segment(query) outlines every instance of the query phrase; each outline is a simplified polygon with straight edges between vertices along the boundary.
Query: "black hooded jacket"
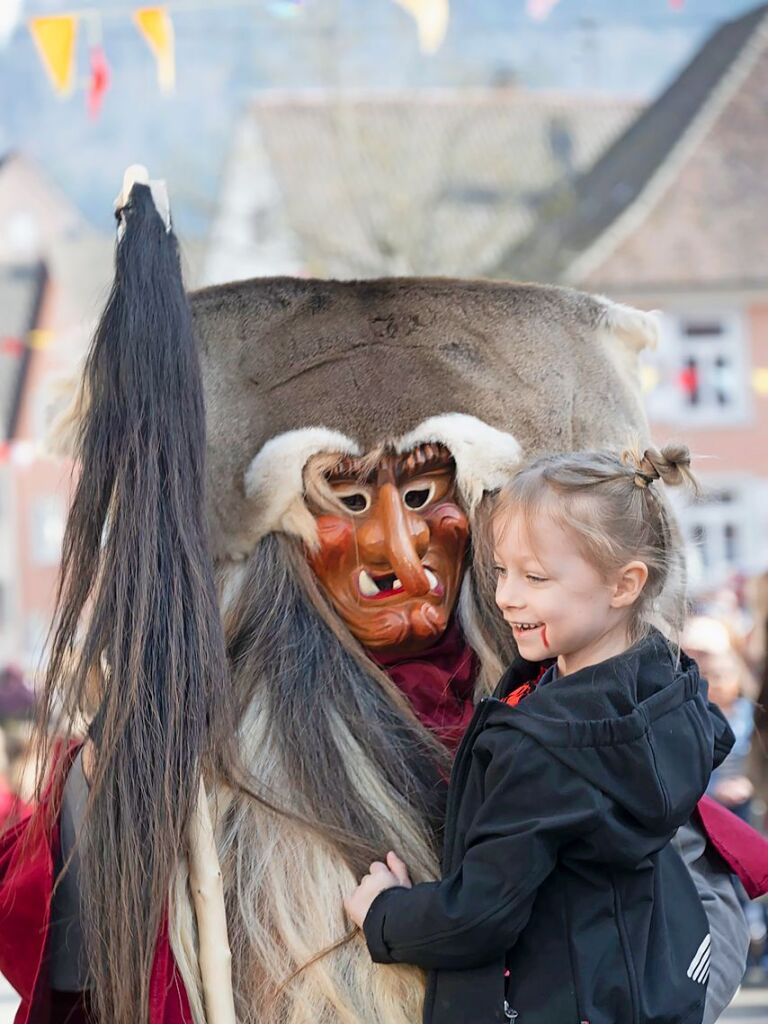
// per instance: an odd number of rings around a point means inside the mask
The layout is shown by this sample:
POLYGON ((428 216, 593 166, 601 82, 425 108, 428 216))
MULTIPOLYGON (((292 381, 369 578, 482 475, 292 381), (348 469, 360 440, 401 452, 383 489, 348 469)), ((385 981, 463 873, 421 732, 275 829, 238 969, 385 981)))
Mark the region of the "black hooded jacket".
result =
POLYGON ((516 708, 502 698, 535 676, 537 667, 523 661, 506 672, 494 695, 479 704, 456 758, 448 797, 441 881, 385 891, 374 900, 363 926, 373 960, 416 964, 430 970, 423 1024, 492 1024, 515 1019, 522 1024, 700 1024, 709 962, 708 924, 692 880, 669 839, 689 817, 707 785, 712 767, 725 757, 734 739, 721 713, 706 701, 706 687, 694 662, 672 650, 661 634, 655 631, 623 654, 535 688, 516 708))

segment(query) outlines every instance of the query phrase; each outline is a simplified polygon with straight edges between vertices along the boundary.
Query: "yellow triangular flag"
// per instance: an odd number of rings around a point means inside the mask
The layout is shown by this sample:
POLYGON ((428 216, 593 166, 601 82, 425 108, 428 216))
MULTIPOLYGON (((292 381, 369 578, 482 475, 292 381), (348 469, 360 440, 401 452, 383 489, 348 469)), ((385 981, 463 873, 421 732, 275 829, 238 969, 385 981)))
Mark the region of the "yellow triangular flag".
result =
POLYGON ((157 64, 158 83, 162 92, 172 92, 175 84, 175 65, 173 24, 167 11, 161 7, 149 7, 136 10, 133 14, 133 20, 155 56, 157 64))
POLYGON ((450 15, 449 0, 394 0, 402 7, 411 14, 416 21, 420 48, 423 53, 431 54, 436 52, 443 43, 448 27, 450 15))
POLYGON ((33 350, 46 350, 50 345, 53 339, 53 332, 45 329, 33 329, 28 334, 28 345, 33 350))
POLYGON ((29 19, 28 26, 44 66, 57 93, 64 95, 70 92, 72 88, 76 37, 79 18, 75 15, 58 16, 38 17, 29 19))

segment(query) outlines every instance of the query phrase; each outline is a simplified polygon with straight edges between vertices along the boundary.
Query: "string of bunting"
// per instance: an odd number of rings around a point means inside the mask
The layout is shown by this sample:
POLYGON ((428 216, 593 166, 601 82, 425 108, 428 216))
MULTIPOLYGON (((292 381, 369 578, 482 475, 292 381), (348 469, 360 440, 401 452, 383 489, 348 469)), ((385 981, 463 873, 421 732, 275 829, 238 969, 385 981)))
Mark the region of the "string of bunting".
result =
MULTIPOLYGON (((166 95, 174 91, 175 84, 175 45, 172 12, 252 5, 239 0, 177 0, 164 5, 105 12, 95 7, 88 7, 61 14, 35 16, 27 19, 27 24, 42 64, 56 93, 65 98, 74 90, 77 43, 80 30, 83 25, 88 38, 90 70, 86 92, 88 110, 94 118, 100 112, 102 101, 111 81, 111 71, 103 45, 101 24, 104 17, 129 17, 154 56, 159 90, 166 95)), ((450 0, 392 0, 414 18, 421 51, 426 54, 436 53, 444 41, 450 21, 450 0)), ((288 16, 299 12, 305 0, 267 0, 266 9, 279 16, 288 16)))
POLYGON ((29 331, 25 337, 9 336, 0 336, 0 354, 15 356, 21 356, 26 349, 41 351, 48 348, 53 338, 53 333, 49 330, 36 328, 29 331))
MULTIPOLYGON (((44 68, 56 93, 62 97, 70 95, 73 90, 77 40, 80 27, 84 23, 88 38, 90 71, 86 94, 89 113, 94 117, 100 112, 102 101, 111 81, 111 71, 102 42, 101 21, 104 15, 95 8, 58 15, 43 16, 28 18, 27 25, 44 68)), ((175 51, 173 23, 166 7, 140 7, 131 12, 132 21, 155 58, 159 89, 165 94, 172 92, 175 84, 175 51)))
MULTIPOLYGON (((253 3, 246 0, 172 0, 164 5, 104 11, 92 6, 57 15, 28 17, 27 24, 42 63, 57 94, 67 97, 73 90, 78 32, 83 22, 88 37, 89 55, 89 75, 86 92, 88 110, 93 117, 97 116, 111 80, 111 71, 102 42, 102 18, 129 16, 152 53, 156 63, 158 85, 163 94, 171 93, 175 86, 175 48, 172 12, 218 9, 225 7, 251 7, 253 3)), ((421 52, 428 55, 436 53, 445 41, 450 21, 450 0, 391 0, 414 19, 421 52)), ((20 15, 24 0, 0 0, 0 39, 7 39, 20 15)), ((544 23, 563 0, 526 0, 525 11, 530 20, 544 23)), ((307 0, 263 0, 264 9, 280 17, 296 16, 307 0)), ((684 9, 685 0, 668 0, 668 9, 679 12, 684 9)))

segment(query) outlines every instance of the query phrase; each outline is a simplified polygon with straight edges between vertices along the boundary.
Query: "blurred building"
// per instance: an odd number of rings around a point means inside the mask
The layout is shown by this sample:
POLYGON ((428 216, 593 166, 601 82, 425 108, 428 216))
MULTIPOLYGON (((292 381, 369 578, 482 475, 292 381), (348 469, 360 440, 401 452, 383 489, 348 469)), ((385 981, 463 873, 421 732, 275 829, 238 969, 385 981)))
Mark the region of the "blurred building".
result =
POLYGON ((658 351, 649 355, 643 366, 648 410, 656 439, 683 439, 699 457, 696 467, 707 487, 703 499, 680 510, 691 548, 693 588, 715 587, 733 573, 755 574, 768 568, 768 174, 768 4, 719 28, 664 93, 627 128, 588 172, 550 193, 533 231, 500 261, 497 275, 559 281, 662 312, 662 339, 658 351))
POLYGON ((543 201, 556 181, 570 180, 593 163, 640 110, 638 102, 607 96, 582 96, 530 91, 504 82, 493 88, 412 90, 390 93, 330 90, 264 92, 252 100, 235 131, 211 233, 205 268, 206 281, 215 282, 264 275, 291 274, 344 277, 423 274, 482 276, 492 271, 503 253, 533 227, 543 201))
POLYGON ((73 371, 77 357, 82 351, 111 277, 111 241, 93 231, 66 197, 27 158, 12 153, 0 162, 0 430, 0 668, 11 660, 32 671, 38 663, 52 611, 68 494, 69 466, 45 455, 45 437, 53 408, 59 399, 58 378, 73 371))

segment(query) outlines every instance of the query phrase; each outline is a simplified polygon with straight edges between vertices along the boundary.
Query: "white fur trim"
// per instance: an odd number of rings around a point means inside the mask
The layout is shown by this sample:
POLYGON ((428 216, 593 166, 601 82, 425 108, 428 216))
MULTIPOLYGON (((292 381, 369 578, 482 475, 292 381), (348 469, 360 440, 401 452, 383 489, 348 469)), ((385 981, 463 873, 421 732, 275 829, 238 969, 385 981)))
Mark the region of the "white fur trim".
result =
MULTIPOLYGON (((311 546, 317 541, 315 522, 303 499, 303 469, 313 455, 323 452, 356 456, 362 454, 359 445, 346 435, 320 426, 290 431, 270 439, 253 459, 245 474, 245 492, 256 508, 252 526, 254 541, 272 531, 286 532, 300 537, 311 546)), ((473 509, 486 491, 499 488, 522 458, 522 450, 516 439, 470 415, 451 413, 428 418, 396 443, 397 452, 406 452, 422 443, 441 443, 449 449, 456 463, 458 489, 469 512, 473 509)))
POLYGON ((314 521, 303 501, 303 469, 312 456, 321 452, 360 455, 359 447, 350 437, 323 427, 312 427, 289 431, 268 440, 251 462, 244 477, 246 495, 258 506, 254 528, 257 538, 273 531, 282 531, 295 534, 313 544, 316 535, 314 521))
POLYGON ((399 439, 396 446, 398 452, 405 452, 421 444, 440 443, 449 449, 456 463, 456 474, 458 489, 466 504, 467 510, 471 512, 480 500, 484 492, 500 488, 521 460, 523 453, 520 445, 513 435, 499 430, 470 415, 457 413, 449 413, 428 418, 407 434, 399 439))
POLYGON ((660 332, 658 312, 648 312, 611 300, 604 296, 595 296, 606 307, 600 317, 599 326, 622 341, 633 353, 638 353, 644 349, 653 349, 657 348, 660 332))

